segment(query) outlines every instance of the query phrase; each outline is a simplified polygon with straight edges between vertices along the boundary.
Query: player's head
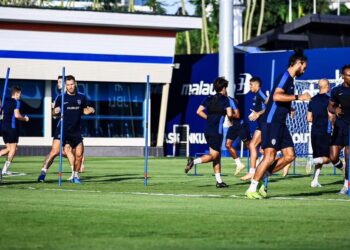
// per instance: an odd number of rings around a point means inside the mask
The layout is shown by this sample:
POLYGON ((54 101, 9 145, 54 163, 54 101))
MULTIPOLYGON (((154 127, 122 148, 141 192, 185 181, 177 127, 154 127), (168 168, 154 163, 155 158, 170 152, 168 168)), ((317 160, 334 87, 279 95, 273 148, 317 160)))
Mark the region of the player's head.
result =
POLYGON ((219 77, 215 79, 214 84, 214 89, 217 93, 221 93, 226 95, 227 91, 226 93, 226 89, 228 86, 228 81, 223 77, 219 77))
POLYGON ((299 77, 299 76, 303 75, 307 67, 307 57, 304 55, 303 50, 299 49, 295 49, 295 51, 293 55, 289 58, 289 68, 293 68, 292 69, 295 74, 295 76, 299 77))
POLYGON ((346 66, 345 64, 342 68, 342 76, 345 84, 346 83, 348 85, 350 85, 350 66, 348 63, 346 66))
POLYGON ((257 93, 261 87, 261 79, 258 77, 254 77, 250 79, 250 91, 254 93, 257 93))
POLYGON ((328 93, 330 88, 328 79, 324 78, 323 78, 318 81, 319 89, 320 94, 328 93))
POLYGON ((58 90, 61 90, 62 88, 62 77, 60 74, 57 79, 57 86, 58 90))
POLYGON ((15 100, 19 100, 21 96, 21 88, 18 86, 13 86, 11 90, 11 94, 12 98, 17 99, 15 100))
POLYGON ((75 77, 71 75, 67 75, 65 79, 66 89, 67 93, 70 94, 75 94, 76 90, 76 84, 75 77))

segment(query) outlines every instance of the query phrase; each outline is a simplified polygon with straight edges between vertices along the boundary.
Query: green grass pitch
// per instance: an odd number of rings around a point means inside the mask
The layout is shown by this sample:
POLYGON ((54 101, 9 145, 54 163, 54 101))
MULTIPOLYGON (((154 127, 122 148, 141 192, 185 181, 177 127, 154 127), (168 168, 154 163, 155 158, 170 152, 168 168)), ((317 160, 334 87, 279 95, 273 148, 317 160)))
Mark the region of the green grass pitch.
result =
MULTIPOLYGON (((284 178, 279 175, 271 177, 269 185, 269 199, 261 200, 248 200, 244 198, 244 193, 248 186, 233 175, 233 162, 227 158, 223 159, 223 180, 231 186, 227 189, 216 189, 211 165, 205 164, 198 167, 199 176, 185 175, 183 172, 185 159, 177 158, 150 158, 149 163, 149 186, 143 187, 143 158, 86 158, 86 171, 82 176, 83 185, 71 184, 64 180, 62 188, 57 186, 57 160, 47 175, 47 183, 36 183, 43 157, 16 157, 10 169, 15 172, 28 173, 24 176, 5 177, 0 188, 1 213, 0 220, 0 249, 182 249, 345 249, 350 247, 349 235, 350 231, 350 198, 336 194, 342 186, 342 175, 331 175, 333 169, 325 167, 319 179, 323 187, 314 189, 310 188, 311 176, 306 176, 303 167, 297 167, 297 175, 284 178)), ((70 174, 65 160, 63 179, 68 178, 70 174)))

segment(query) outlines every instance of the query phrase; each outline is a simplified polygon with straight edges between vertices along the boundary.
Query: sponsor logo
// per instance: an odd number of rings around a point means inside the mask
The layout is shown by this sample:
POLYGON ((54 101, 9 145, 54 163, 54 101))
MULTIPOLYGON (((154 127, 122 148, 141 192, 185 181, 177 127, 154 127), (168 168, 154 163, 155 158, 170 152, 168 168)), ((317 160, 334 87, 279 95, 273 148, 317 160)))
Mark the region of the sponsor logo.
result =
POLYGON ((216 92, 215 91, 212 83, 204 83, 204 81, 200 81, 200 83, 185 84, 182 86, 181 95, 215 95, 216 92))
POLYGON ((308 143, 310 140, 310 134, 308 133, 295 133, 292 135, 293 143, 303 143, 301 144, 308 143))
POLYGON ((252 75, 248 73, 241 73, 239 77, 238 82, 236 80, 236 89, 235 93, 238 95, 243 95, 247 94, 250 90, 250 80, 252 77, 252 75))
MULTIPOLYGON (((207 144, 207 143, 205 139, 204 133, 191 133, 190 132, 189 139, 190 144, 207 144)), ((180 141, 180 134, 178 133, 168 133, 166 137, 166 143, 169 144, 179 143, 180 141)))
POLYGON ((275 145, 276 143, 276 139, 272 139, 271 141, 272 145, 275 145))

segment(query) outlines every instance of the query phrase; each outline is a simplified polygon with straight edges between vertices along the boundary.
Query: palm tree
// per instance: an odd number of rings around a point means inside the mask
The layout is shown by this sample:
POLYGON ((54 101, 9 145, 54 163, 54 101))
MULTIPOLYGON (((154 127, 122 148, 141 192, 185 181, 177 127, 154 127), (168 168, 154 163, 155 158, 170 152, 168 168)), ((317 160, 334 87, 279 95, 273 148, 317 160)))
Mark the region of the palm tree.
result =
POLYGON ((247 39, 248 41, 251 37, 252 23, 255 10, 256 6, 256 0, 253 0, 253 2, 249 17, 248 29, 247 34, 247 39))
POLYGON ((129 6, 128 11, 131 12, 135 12, 134 4, 134 0, 129 0, 129 6))
POLYGON ((261 33, 262 28, 263 24, 265 9, 264 11, 265 5, 265 0, 261 0, 260 5, 260 13, 258 27, 257 31, 257 35, 258 37, 261 33))
POLYGON ((206 15, 206 11, 205 0, 203 0, 201 1, 202 11, 202 42, 205 48, 206 53, 210 53, 209 39, 208 34, 208 29, 206 15))
MULTIPOLYGON (((185 31, 186 41, 187 54, 191 54, 191 45, 189 31, 185 31)), ((184 0, 181 0, 182 8, 182 15, 185 16, 186 14, 185 4, 184 0)))
POLYGON ((244 22, 243 37, 243 41, 247 41, 247 37, 248 23, 249 16, 251 4, 251 0, 247 0, 246 3, 245 18, 244 22))

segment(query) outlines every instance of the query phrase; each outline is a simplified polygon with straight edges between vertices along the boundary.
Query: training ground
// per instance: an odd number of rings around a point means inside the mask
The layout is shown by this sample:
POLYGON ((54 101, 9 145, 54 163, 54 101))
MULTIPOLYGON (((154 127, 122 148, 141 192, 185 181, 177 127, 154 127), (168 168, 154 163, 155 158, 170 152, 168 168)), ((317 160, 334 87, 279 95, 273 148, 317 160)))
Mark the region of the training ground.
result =
MULTIPOLYGON (((307 176, 303 167, 297 167, 297 175, 284 178, 279 175, 272 176, 269 183, 269 198, 264 200, 247 200, 243 194, 249 185, 233 175, 233 162, 227 158, 223 159, 223 180, 231 186, 227 189, 216 189, 211 164, 200 165, 198 169, 199 176, 185 175, 183 170, 186 159, 170 158, 149 159, 149 186, 143 187, 143 158, 86 158, 86 171, 82 176, 83 185, 72 184, 64 181, 62 187, 57 185, 58 169, 57 160, 48 173, 46 183, 36 183, 43 157, 16 157, 11 167, 12 171, 27 174, 23 176, 4 177, 0 190, 1 213, 0 220, 0 249, 7 249, 180 249, 345 249, 350 247, 349 235, 350 231, 350 198, 336 194, 342 186, 342 176, 333 174, 333 169, 327 168, 322 171, 320 178, 321 188, 310 188, 311 176, 307 176)), ((68 165, 64 159, 64 180, 70 176, 68 165)))

